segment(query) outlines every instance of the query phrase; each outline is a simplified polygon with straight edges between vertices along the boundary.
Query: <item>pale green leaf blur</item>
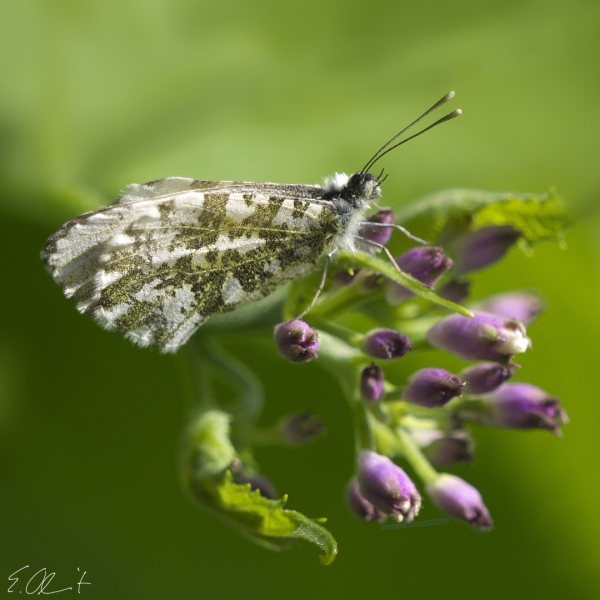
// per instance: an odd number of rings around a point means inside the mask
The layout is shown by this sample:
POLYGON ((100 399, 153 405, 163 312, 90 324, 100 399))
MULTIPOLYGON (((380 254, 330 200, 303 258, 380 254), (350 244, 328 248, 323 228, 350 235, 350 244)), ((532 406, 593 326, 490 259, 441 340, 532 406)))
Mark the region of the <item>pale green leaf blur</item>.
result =
MULTIPOLYGON (((42 567, 57 574, 47 591, 75 586, 57 597, 75 595, 81 573, 87 571, 80 597, 121 599, 253 598, 498 599, 597 598, 600 594, 600 404, 597 391, 600 326, 599 245, 600 76, 600 3, 574 0, 414 2, 385 0, 225 1, 175 0, 16 0, 0 4, 0 241, 2 248, 0 355, 0 511, 0 592, 8 590, 10 574, 27 565, 15 590, 42 567), (455 471, 480 489, 496 523, 495 531, 483 536, 460 524, 389 530, 355 521, 344 504, 343 489, 354 468, 350 415, 336 382, 316 364, 292 365, 280 360, 271 344, 243 342, 229 350, 255 370, 266 388, 265 424, 286 414, 310 409, 324 419, 329 435, 302 449, 262 449, 256 454, 263 471, 290 500, 289 506, 310 517, 326 517, 340 548, 334 565, 322 568, 308 543, 277 555, 255 546, 188 501, 177 478, 179 442, 189 407, 179 359, 140 349, 79 314, 44 270, 38 255, 47 237, 67 219, 111 201, 125 185, 169 176, 313 183, 334 172, 359 170, 381 144, 452 88, 458 94, 447 109, 462 108, 464 115, 387 155, 381 164, 389 174, 382 201, 396 207, 449 187, 543 193, 553 186, 575 214, 576 224, 566 235, 567 251, 553 244, 536 245, 532 258, 514 249, 504 261, 475 277, 474 299, 509 289, 536 289, 548 303, 548 311, 530 330, 534 349, 523 356, 517 379, 538 385, 562 399, 571 419, 560 440, 544 432, 477 431, 476 463, 455 471)), ((427 359, 408 355, 389 371, 398 383, 427 359)), ((428 365, 458 368, 459 363, 439 354, 427 358, 428 365)), ((427 501, 421 519, 438 520, 442 515, 427 501)))

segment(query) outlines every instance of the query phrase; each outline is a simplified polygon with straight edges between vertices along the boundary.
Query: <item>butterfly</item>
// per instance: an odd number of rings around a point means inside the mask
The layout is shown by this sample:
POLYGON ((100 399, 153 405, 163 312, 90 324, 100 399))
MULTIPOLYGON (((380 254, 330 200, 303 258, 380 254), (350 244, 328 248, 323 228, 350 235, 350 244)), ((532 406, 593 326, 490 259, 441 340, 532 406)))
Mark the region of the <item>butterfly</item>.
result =
POLYGON ((128 186, 113 204, 71 220, 50 237, 41 255, 47 269, 66 295, 75 301, 79 312, 88 314, 105 329, 118 331, 141 347, 156 345, 163 353, 176 352, 206 320, 217 314, 233 310, 266 296, 287 282, 309 273, 325 253, 325 270, 315 297, 303 315, 311 308, 324 285, 327 265, 336 252, 360 249, 384 250, 393 259, 385 247, 359 235, 362 227, 396 227, 421 242, 398 225, 365 222, 365 213, 380 196, 383 172, 377 177, 368 172, 376 162, 393 149, 437 125, 461 114, 457 109, 419 132, 393 145, 397 138, 431 112, 452 98, 454 93, 450 92, 378 150, 363 168, 353 175, 338 174, 325 180, 324 186, 230 181, 212 181, 174 177, 128 186))

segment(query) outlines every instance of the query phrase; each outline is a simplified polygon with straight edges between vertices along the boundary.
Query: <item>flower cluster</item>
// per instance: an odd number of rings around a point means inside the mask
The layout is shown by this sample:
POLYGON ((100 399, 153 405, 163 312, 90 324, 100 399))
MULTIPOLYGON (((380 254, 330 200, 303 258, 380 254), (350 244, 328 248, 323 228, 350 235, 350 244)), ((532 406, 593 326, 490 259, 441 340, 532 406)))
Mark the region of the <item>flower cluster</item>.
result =
POLYGON ((356 454, 345 497, 351 512, 362 521, 408 523, 418 518, 423 501, 482 532, 492 528, 492 518, 479 490, 452 471, 474 461, 476 426, 525 430, 540 429, 559 435, 568 418, 557 399, 521 378, 517 358, 532 347, 527 329, 545 308, 539 297, 524 291, 502 293, 477 302, 470 298, 472 274, 497 262, 515 245, 558 238, 568 218, 555 195, 489 193, 471 190, 448 190, 409 207, 398 218, 389 208, 378 211, 361 224, 355 252, 338 251, 333 262, 327 259, 310 274, 292 281, 287 293, 239 314, 194 338, 190 354, 197 401, 182 443, 182 480, 196 502, 263 547, 281 551, 299 540, 314 542, 322 551, 321 564, 331 564, 337 553, 337 542, 320 520, 286 508, 287 495, 266 477, 254 456, 258 446, 297 448, 317 442, 327 429, 319 414, 322 404, 318 394, 307 394, 304 410, 286 415, 285 409, 270 423, 263 412, 265 393, 259 378, 235 356, 237 339, 260 343, 271 336, 278 355, 265 360, 287 360, 310 378, 314 368, 325 368, 338 382, 352 415, 356 454), (527 219, 514 218, 515 202, 522 202, 527 219), (409 357, 417 353, 421 356, 417 368, 409 357), (520 382, 511 381, 518 373, 520 382))
MULTIPOLYGON (((382 277, 381 271, 365 269, 350 271, 342 269, 332 277, 332 290, 316 307, 314 320, 309 310, 306 322, 293 319, 275 326, 275 341, 280 355, 296 363, 312 360, 335 338, 354 349, 353 360, 357 370, 351 402, 361 405, 356 472, 345 491, 351 512, 366 522, 383 521, 389 517, 398 522, 412 520, 418 515, 422 500, 416 485, 398 463, 405 462, 420 479, 432 503, 452 517, 466 522, 478 530, 489 530, 493 522, 478 490, 458 476, 435 470, 471 462, 475 445, 467 428, 471 424, 518 429, 546 429, 560 436, 560 427, 568 418, 558 401, 539 388, 525 383, 508 383, 519 367, 513 357, 532 347, 526 328, 544 309, 540 299, 526 292, 505 293, 471 306, 470 313, 444 315, 415 301, 415 287, 382 277), (471 363, 456 375, 436 366, 420 369, 408 376, 402 386, 386 380, 384 369, 388 361, 401 358, 415 348, 441 350, 471 363), (342 296, 346 307, 370 307, 369 316, 381 315, 381 323, 396 322, 397 328, 379 327, 362 333, 342 327, 335 317, 328 319, 327 306, 342 296)), ((431 290, 441 281, 438 298, 461 303, 468 299, 469 282, 464 276, 493 264, 521 237, 520 231, 508 226, 487 227, 459 236, 451 244, 451 257, 438 245, 417 245, 395 258, 396 271, 431 290)), ((363 237, 387 245, 391 229, 364 229, 363 237)), ((394 216, 387 208, 369 219, 372 223, 391 224, 394 216)), ((339 370, 340 375, 348 385, 348 370, 339 370)))

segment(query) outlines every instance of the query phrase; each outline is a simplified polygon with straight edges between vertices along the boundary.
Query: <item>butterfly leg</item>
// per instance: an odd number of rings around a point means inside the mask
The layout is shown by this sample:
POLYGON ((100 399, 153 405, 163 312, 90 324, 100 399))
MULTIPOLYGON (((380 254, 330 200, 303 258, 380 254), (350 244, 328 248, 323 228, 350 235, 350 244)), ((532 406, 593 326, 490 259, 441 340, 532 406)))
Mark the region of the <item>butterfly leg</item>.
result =
POLYGON ((403 233, 407 237, 423 245, 431 245, 431 243, 417 237, 410 233, 407 229, 400 225, 392 223, 377 223, 366 221, 360 224, 361 227, 368 228, 393 228, 403 233))
MULTIPOLYGON (((400 273, 405 276, 410 275, 401 270, 393 256, 389 250, 386 246, 359 236, 357 238, 360 242, 368 245, 383 251, 386 255, 392 264, 395 269, 400 273)), ((435 289, 431 286, 425 286, 432 290, 435 289)), ((426 285, 421 282, 416 281, 421 285, 426 285)))
POLYGON ((326 256, 321 279, 319 285, 313 298, 308 306, 296 318, 301 319, 313 308, 325 286, 328 269, 329 264, 331 259, 339 249, 335 248, 330 252, 326 256))

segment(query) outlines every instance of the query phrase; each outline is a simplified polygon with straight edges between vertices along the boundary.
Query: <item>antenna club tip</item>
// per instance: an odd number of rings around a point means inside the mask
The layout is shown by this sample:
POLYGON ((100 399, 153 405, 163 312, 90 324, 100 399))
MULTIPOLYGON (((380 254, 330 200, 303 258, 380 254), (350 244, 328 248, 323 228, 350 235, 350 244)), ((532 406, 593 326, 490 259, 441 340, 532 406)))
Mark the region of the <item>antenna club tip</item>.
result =
POLYGON ((463 114, 463 111, 460 109, 456 109, 454 112, 456 116, 459 116, 463 114))
POLYGON ((455 92, 454 91, 450 91, 446 96, 447 99, 449 100, 455 97, 455 92))

